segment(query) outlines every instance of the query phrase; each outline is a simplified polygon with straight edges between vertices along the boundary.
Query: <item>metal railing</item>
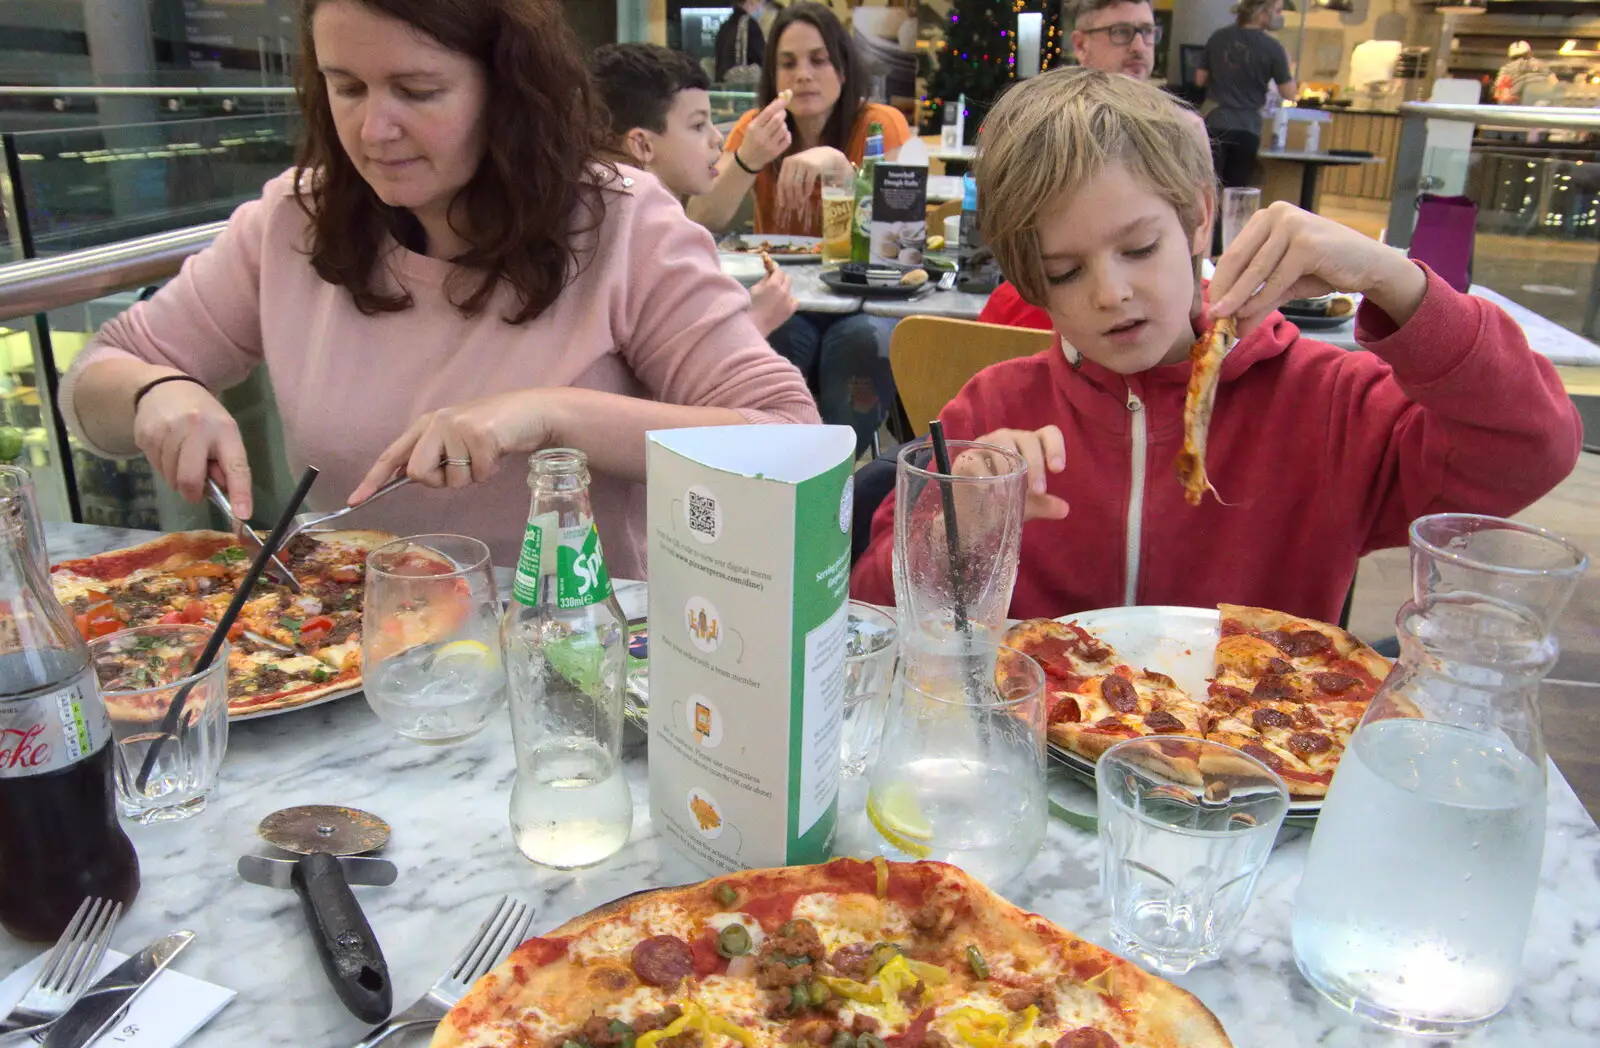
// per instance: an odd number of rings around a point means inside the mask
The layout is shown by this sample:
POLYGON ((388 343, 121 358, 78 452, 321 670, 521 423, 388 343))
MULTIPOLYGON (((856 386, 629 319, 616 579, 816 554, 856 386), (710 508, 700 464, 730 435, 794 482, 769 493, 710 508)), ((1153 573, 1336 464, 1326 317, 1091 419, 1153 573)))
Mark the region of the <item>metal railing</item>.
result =
POLYGON ((50 257, 0 266, 0 323, 77 304, 120 291, 151 284, 175 275, 185 259, 209 246, 227 224, 219 221, 50 257))
POLYGON ((163 98, 252 97, 293 97, 297 90, 292 86, 195 86, 173 87, 147 86, 112 86, 108 87, 70 86, 0 85, 0 96, 67 98, 72 97, 159 97, 163 98))
POLYGON ((1471 105, 1425 102, 1407 102, 1400 106, 1402 125, 1394 167, 1387 242, 1402 249, 1409 248, 1416 221, 1416 207, 1419 194, 1431 188, 1424 180, 1428 120, 1470 123, 1490 127, 1541 130, 1600 132, 1600 109, 1562 107, 1471 105))

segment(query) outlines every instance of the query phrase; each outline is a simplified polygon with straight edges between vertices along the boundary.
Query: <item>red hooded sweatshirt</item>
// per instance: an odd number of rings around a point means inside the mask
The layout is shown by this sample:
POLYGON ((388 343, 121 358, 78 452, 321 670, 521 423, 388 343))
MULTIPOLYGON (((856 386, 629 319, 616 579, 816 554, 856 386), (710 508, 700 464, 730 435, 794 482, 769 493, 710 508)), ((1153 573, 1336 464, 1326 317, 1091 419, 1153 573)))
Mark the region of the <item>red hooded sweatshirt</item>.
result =
MULTIPOLYGON (((1276 313, 1231 350, 1224 364, 1208 445, 1207 471, 1220 496, 1190 507, 1175 472, 1190 365, 1186 361, 1123 377, 1085 359, 1074 365, 1060 348, 991 366, 974 377, 941 414, 949 439, 971 439, 1000 428, 1037 429, 1055 423, 1065 434, 1066 469, 1047 478, 1048 491, 1066 500, 1071 512, 1061 521, 1033 520, 1023 526, 1019 569, 1010 607, 1012 617, 1052 617, 1116 605, 1215 606, 1219 601, 1266 607, 1336 622, 1361 556, 1374 549, 1406 545, 1410 521, 1436 511, 1468 511, 1509 517, 1545 494, 1571 472, 1581 448, 1581 421, 1549 361, 1531 351, 1518 325, 1494 304, 1457 292, 1431 272, 1424 302, 1403 329, 1368 302, 1357 313, 1356 337, 1370 352, 1353 352, 1301 337, 1297 327, 1276 313)), ((852 595, 867 601, 892 605, 893 494, 874 515, 871 544, 852 572, 852 595)))

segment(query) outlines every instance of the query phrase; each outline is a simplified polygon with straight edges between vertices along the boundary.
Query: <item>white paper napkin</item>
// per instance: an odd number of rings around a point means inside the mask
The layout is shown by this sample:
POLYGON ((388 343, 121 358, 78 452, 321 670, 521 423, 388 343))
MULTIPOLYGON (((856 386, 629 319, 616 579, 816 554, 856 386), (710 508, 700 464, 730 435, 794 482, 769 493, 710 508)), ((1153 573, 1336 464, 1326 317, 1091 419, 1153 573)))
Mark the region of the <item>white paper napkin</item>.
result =
MULTIPOLYGON (((149 986, 134 1002, 125 1018, 96 1043, 104 1048, 174 1048, 188 1039, 236 996, 235 991, 190 976, 169 967, 155 978, 149 986)), ((8 1013, 22 997, 43 967, 48 950, 0 982, 0 1018, 8 1013)), ((129 955, 108 949, 96 974, 96 982, 126 959, 129 955)))

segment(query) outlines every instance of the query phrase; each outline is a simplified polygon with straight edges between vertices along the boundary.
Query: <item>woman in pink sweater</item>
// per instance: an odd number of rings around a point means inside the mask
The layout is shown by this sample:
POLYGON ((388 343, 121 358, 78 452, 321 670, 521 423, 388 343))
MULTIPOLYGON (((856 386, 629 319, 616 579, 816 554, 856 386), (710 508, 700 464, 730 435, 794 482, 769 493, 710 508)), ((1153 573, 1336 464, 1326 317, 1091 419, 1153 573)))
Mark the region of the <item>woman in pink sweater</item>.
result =
POLYGON ((593 161, 600 121, 577 43, 554 0, 487 0, 455 5, 399 0, 311 0, 304 6, 300 92, 307 130, 297 166, 235 212, 223 234, 154 297, 107 323, 64 378, 61 399, 68 426, 90 448, 109 457, 141 452, 187 499, 199 499, 208 472, 222 481, 241 516, 251 513, 249 466, 236 424, 214 396, 265 361, 274 387, 292 465, 316 464, 324 473, 311 499, 320 509, 362 499, 401 468, 418 481, 360 514, 361 522, 399 532, 457 531, 485 538, 500 563, 514 563, 528 508, 520 457, 547 445, 578 447, 590 456, 595 510, 614 575, 643 577, 645 432, 673 427, 818 420, 800 373, 770 349, 747 316, 748 295, 718 269, 712 239, 650 175, 593 161))

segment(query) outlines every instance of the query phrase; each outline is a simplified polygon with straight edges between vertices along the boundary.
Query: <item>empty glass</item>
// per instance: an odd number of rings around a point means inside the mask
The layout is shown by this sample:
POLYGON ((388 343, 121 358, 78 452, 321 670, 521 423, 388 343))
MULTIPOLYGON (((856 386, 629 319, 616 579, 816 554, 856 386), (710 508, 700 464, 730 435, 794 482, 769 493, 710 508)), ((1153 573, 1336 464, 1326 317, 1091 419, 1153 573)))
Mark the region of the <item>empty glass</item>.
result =
POLYGON ((878 739, 882 725, 883 705, 893 674, 897 649, 898 630, 895 618, 883 609, 857 601, 849 601, 847 622, 841 763, 841 773, 847 776, 862 776, 878 739))
POLYGON ((202 811, 216 786, 227 741, 227 675, 229 647, 225 642, 206 671, 195 672, 195 667, 210 638, 211 626, 177 624, 140 626, 90 640, 87 645, 110 721, 115 748, 114 779, 121 813, 141 823, 180 820, 202 811), (151 744, 163 736, 162 723, 178 694, 192 682, 175 735, 165 740, 143 790, 136 789, 137 778, 151 744))
POLYGON ((1118 951, 1158 971, 1180 974, 1219 957, 1239 928, 1288 806, 1288 792, 1282 780, 1260 761, 1220 743, 1176 736, 1134 738, 1111 747, 1096 765, 1102 892, 1111 909, 1111 937, 1118 951))
POLYGON ((993 887, 1020 873, 1039 849, 1046 831, 1044 673, 1035 661, 1026 655, 983 638, 955 635, 936 645, 919 635, 902 637, 901 667, 890 697, 879 751, 869 778, 867 812, 880 854, 898 860, 935 859, 956 865, 993 887))
POLYGON ((1228 188, 1223 191, 1221 220, 1222 224, 1221 241, 1224 252, 1242 230, 1252 216, 1260 209, 1262 191, 1258 188, 1228 188))
POLYGON ((362 642, 366 698, 379 719, 404 737, 424 743, 444 744, 463 740, 477 733, 504 701, 505 678, 499 640, 500 604, 487 545, 475 539, 454 535, 424 535, 389 542, 368 554, 362 642))
POLYGON ((975 626, 976 632, 996 637, 1003 630, 1016 576, 1026 489, 1026 463, 1019 454, 996 446, 969 441, 948 441, 953 477, 938 473, 932 444, 909 444, 899 454, 896 484, 894 578, 902 638, 916 632, 945 637, 975 626))

